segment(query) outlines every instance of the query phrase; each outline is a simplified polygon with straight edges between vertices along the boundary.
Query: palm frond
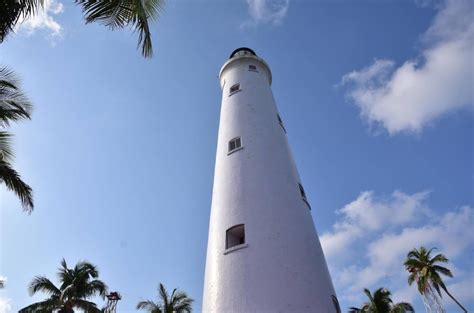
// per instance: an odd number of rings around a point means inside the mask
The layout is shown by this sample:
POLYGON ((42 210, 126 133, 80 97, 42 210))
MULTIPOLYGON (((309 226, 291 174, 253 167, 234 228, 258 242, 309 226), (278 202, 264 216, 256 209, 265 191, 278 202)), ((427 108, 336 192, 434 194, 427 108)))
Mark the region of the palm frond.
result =
POLYGON ((141 301, 137 304, 136 308, 139 310, 145 310, 151 313, 162 313, 162 312, 161 308, 157 304, 150 300, 144 300, 146 301, 141 301))
POLYGON ((23 18, 27 18, 35 14, 38 10, 43 4, 43 0, 2 0, 0 3, 0 44, 4 40, 9 33, 14 31, 15 26, 21 17, 23 18))
POLYGON ((408 303, 402 302, 394 305, 390 311, 390 313, 414 313, 415 311, 412 305, 408 303))
POLYGON ((33 295, 37 292, 41 291, 50 295, 60 295, 61 291, 47 278, 42 276, 36 276, 30 284, 29 289, 30 294, 33 295))
POLYGON ((9 139, 13 136, 7 132, 3 131, 0 131, 0 160, 5 160, 3 161, 11 162, 14 156, 11 144, 11 140, 9 139))
POLYGON ((87 23, 98 22, 112 29, 121 28, 130 26, 133 30, 138 32, 138 47, 141 47, 143 57, 151 57, 153 53, 150 27, 148 22, 157 18, 163 7, 163 0, 107 0, 103 1, 91 0, 74 0, 77 4, 81 5, 87 23))
POLYGON ((31 213, 34 208, 32 188, 29 185, 22 181, 21 177, 12 167, 10 163, 4 160, 0 160, 0 182, 3 182, 8 189, 16 194, 20 201, 23 207, 24 211, 31 213))
POLYGON ((49 299, 44 301, 34 303, 26 307, 19 310, 18 313, 52 313, 55 309, 59 308, 58 307, 57 303, 53 300, 49 299))
POLYGON ((95 303, 85 300, 81 299, 76 299, 72 301, 74 307, 78 308, 85 312, 90 313, 100 313, 101 311, 97 306, 95 303))
POLYGON ((19 80, 13 71, 6 67, 0 67, 0 126, 4 127, 9 125, 10 121, 17 121, 21 119, 30 119, 31 117, 32 106, 26 95, 21 90, 19 80))
POLYGON ((169 302, 169 297, 168 293, 166 289, 162 283, 160 283, 159 286, 159 293, 160 297, 163 302, 164 309, 166 310, 168 308, 169 302))

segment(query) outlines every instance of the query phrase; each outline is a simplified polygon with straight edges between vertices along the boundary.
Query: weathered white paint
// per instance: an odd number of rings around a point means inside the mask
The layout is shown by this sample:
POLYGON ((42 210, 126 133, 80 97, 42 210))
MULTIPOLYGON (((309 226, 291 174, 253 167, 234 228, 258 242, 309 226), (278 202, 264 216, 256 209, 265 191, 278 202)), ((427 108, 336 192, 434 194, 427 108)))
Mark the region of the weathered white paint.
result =
POLYGON ((267 64, 259 57, 252 55, 237 55, 228 60, 223 66, 220 73, 220 84, 222 88, 222 99, 208 244, 203 300, 203 313, 248 313, 281 312, 290 313, 333 313, 337 312, 331 297, 335 293, 308 205, 302 199, 297 184, 301 181, 291 154, 286 135, 277 118, 277 110, 271 89, 271 73, 267 64), (245 224, 245 246, 226 253, 225 245, 226 230, 238 224, 245 224), (228 140, 241 135, 243 149, 228 155, 228 140), (240 83, 241 91, 229 96, 229 88, 236 83, 240 83), (249 64, 257 66, 257 72, 249 71, 249 64))

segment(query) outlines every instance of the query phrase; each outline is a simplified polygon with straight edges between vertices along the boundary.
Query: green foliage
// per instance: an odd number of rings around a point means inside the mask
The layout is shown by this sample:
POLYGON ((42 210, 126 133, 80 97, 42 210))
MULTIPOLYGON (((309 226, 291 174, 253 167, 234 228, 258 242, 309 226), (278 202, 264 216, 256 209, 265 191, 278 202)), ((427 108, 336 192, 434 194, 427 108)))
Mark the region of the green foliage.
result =
POLYGON ((411 304, 403 302, 394 304, 391 298, 391 293, 388 289, 384 288, 379 288, 372 294, 368 289, 364 289, 365 294, 369 300, 368 302, 364 303, 361 308, 352 307, 349 309, 349 313, 414 313, 415 311, 411 304))
POLYGON ((34 15, 43 4, 43 0, 2 0, 0 3, 0 44, 4 40, 9 33, 12 32, 16 24, 20 19, 24 19, 34 15))
POLYGON ((99 272, 95 266, 87 262, 80 262, 76 264, 74 268, 68 268, 66 261, 62 259, 58 274, 60 282, 59 288, 47 278, 43 276, 36 276, 30 284, 29 289, 31 296, 41 291, 49 296, 46 300, 32 304, 20 310, 19 313, 50 312, 57 311, 61 313, 73 313, 75 308, 90 313, 98 313, 102 311, 94 303, 87 300, 94 296, 99 295, 105 298, 107 291, 107 285, 98 279, 99 272))
POLYGON ((438 254, 432 257, 431 256, 432 251, 437 248, 428 249, 422 246, 418 249, 413 249, 407 254, 407 258, 404 263, 405 268, 409 273, 408 280, 409 286, 416 282, 419 293, 423 296, 428 297, 433 293, 434 289, 439 296, 442 297, 441 290, 445 291, 451 299, 457 303, 464 312, 468 312, 449 292, 443 280, 440 275, 441 274, 448 277, 453 277, 451 270, 438 264, 443 263, 448 263, 449 261, 447 257, 442 254, 438 254))
POLYGON ((140 301, 137 305, 137 309, 144 310, 150 313, 188 313, 192 312, 192 304, 194 300, 188 297, 187 294, 176 289, 174 289, 170 296, 165 288, 163 284, 160 283, 158 293, 159 291, 159 295, 160 301, 156 303, 150 300, 140 301))
POLYGON ((31 105, 24 93, 20 89, 18 80, 12 71, 5 67, 1 67, 0 70, 0 183, 3 183, 8 189, 16 194, 20 200, 25 211, 30 213, 34 207, 32 191, 31 187, 24 182, 21 177, 13 168, 11 162, 13 161, 14 155, 11 144, 11 139, 12 135, 5 130, 12 122, 31 118, 31 105))
POLYGON ((86 23, 95 22, 99 22, 111 29, 130 27, 139 34, 138 43, 144 57, 151 57, 153 53, 149 20, 156 19, 162 10, 163 0, 109 0, 105 1, 83 0, 74 0, 77 4, 81 5, 85 16, 86 23))

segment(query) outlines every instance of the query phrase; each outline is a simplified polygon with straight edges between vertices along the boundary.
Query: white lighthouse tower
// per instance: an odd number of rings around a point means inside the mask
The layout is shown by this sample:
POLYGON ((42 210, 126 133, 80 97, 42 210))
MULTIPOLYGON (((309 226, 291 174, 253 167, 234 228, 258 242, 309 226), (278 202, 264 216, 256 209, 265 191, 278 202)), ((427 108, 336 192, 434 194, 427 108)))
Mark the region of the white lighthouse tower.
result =
POLYGON ((249 48, 240 48, 232 52, 229 60, 222 66, 219 77, 222 90, 222 99, 211 212, 203 300, 203 313, 341 313, 311 214, 311 208, 298 173, 288 144, 285 126, 278 112, 271 90, 272 76, 269 66, 249 48))

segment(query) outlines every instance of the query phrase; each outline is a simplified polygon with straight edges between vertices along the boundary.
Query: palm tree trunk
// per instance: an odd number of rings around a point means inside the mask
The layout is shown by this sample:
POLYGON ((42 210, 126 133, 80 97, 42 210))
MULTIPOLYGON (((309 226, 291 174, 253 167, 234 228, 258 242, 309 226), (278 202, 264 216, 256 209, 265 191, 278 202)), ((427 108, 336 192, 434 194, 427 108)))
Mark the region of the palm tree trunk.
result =
POLYGON ((442 287, 442 288, 451 299, 466 313, 468 312, 465 307, 454 298, 449 292, 446 287, 442 287))

